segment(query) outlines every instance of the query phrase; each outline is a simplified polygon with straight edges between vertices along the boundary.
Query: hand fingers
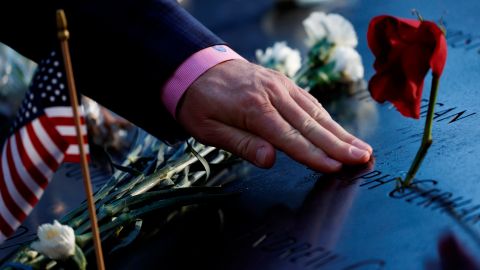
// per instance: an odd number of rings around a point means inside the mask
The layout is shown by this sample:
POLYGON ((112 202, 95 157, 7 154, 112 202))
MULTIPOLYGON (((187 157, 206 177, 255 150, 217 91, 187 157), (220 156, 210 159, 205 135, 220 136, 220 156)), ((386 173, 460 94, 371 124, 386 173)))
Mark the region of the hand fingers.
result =
POLYGON ((250 133, 224 124, 213 120, 212 119, 208 128, 208 134, 200 139, 208 144, 216 146, 231 152, 249 161, 259 167, 268 168, 274 164, 275 160, 275 150, 273 146, 262 138, 250 133))
POLYGON ((247 115, 244 120, 245 126, 240 126, 241 129, 246 129, 259 136, 266 139, 279 149, 297 161, 317 170, 324 172, 333 172, 338 171, 341 167, 341 163, 331 158, 323 151, 314 145, 299 132, 282 118, 275 108, 270 103, 257 107, 255 111, 251 111, 251 115, 247 115))
POLYGON ((345 142, 353 145, 359 148, 367 151, 371 154, 373 151, 372 147, 366 143, 352 135, 348 132, 340 125, 330 117, 319 117, 319 115, 328 114, 321 104, 319 103, 317 99, 304 90, 299 88, 292 90, 295 91, 291 96, 307 113, 324 127, 336 136, 345 142))
POLYGON ((324 111, 318 110, 319 115, 315 116, 321 121, 316 121, 287 94, 282 97, 274 99, 275 107, 279 109, 280 114, 307 139, 319 148, 326 152, 327 155, 343 163, 350 164, 366 163, 370 157, 370 153, 357 147, 343 141, 321 125, 319 124, 322 122, 332 121, 329 114, 324 111))

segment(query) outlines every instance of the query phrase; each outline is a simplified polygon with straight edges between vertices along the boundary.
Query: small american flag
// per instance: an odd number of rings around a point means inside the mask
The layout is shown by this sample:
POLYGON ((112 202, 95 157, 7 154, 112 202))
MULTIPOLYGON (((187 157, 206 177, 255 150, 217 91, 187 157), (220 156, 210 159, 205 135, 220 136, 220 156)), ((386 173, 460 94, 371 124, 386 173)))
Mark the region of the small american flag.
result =
MULTIPOLYGON (((0 158, 0 243, 13 234, 18 226, 23 222, 39 200, 53 175, 62 162, 76 162, 80 161, 79 148, 77 142, 72 109, 70 105, 63 63, 58 52, 53 51, 48 58, 40 62, 29 89, 14 122, 10 135, 1 149, 0 158)), ((82 109, 81 114, 81 130, 86 142, 86 128, 82 109)), ((85 148, 88 154, 88 147, 86 143, 85 148)))

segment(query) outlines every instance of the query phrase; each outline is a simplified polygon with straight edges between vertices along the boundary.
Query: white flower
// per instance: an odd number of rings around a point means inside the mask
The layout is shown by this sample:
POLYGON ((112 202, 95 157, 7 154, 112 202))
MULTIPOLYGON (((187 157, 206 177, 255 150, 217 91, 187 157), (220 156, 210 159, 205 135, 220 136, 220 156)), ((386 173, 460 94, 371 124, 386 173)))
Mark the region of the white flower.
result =
POLYGON ((32 248, 54 260, 64 260, 75 254, 75 235, 73 229, 69 226, 60 224, 56 219, 53 224, 44 224, 39 227, 37 233, 39 240, 31 244, 32 248))
POLYGON ((364 69, 361 57, 356 50, 350 47, 342 46, 335 46, 331 54, 328 62, 335 62, 334 71, 341 73, 341 80, 345 82, 353 82, 362 79, 364 75, 364 69))
POLYGON ((353 48, 357 46, 358 42, 356 33, 351 23, 341 15, 333 13, 329 14, 322 12, 313 12, 303 22, 304 27, 307 34, 307 45, 312 46, 325 38, 331 42, 338 46, 348 46, 353 48))
POLYGON ((273 47, 267 48, 264 53, 261 49, 256 51, 256 56, 259 63, 263 66, 274 69, 292 78, 299 69, 300 69, 301 65, 301 59, 300 52, 287 46, 285 42, 276 42, 273 47))

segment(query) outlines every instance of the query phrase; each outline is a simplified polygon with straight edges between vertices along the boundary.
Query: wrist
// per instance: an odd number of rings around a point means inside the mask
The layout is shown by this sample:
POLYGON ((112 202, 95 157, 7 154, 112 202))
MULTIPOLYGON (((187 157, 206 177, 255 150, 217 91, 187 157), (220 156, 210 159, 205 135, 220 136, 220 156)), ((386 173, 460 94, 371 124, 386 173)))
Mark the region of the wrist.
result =
POLYGON ((161 92, 161 98, 164 105, 173 117, 176 118, 177 108, 182 97, 191 84, 194 82, 207 71, 211 68, 223 62, 235 59, 241 59, 247 61, 227 46, 223 45, 218 45, 206 48, 194 54, 178 67, 173 76, 166 83, 161 92))

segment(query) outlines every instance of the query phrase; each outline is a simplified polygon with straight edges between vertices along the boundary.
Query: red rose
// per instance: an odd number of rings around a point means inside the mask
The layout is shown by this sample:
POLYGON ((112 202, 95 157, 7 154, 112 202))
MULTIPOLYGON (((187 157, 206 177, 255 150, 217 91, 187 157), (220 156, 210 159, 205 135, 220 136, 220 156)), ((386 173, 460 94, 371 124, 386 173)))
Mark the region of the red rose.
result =
POLYGON ((398 18, 390 16, 379 16, 372 19, 369 26, 367 36, 369 46, 376 58, 374 65, 376 73, 369 82, 369 89, 373 98, 377 101, 382 103, 387 100, 393 103, 403 116, 419 118, 421 101, 424 79, 429 69, 432 69, 433 76, 440 76, 443 70, 446 61, 447 51, 445 36, 439 27, 433 22, 398 18))

